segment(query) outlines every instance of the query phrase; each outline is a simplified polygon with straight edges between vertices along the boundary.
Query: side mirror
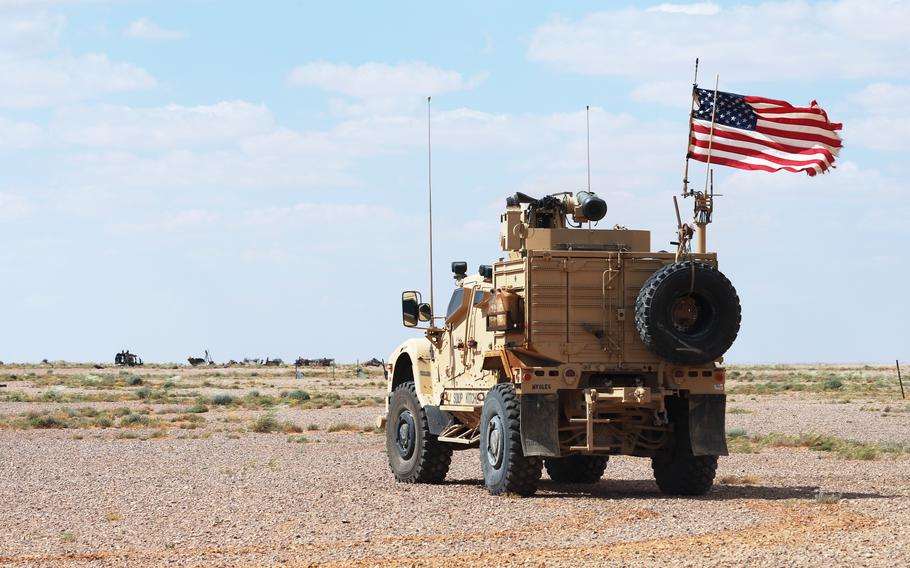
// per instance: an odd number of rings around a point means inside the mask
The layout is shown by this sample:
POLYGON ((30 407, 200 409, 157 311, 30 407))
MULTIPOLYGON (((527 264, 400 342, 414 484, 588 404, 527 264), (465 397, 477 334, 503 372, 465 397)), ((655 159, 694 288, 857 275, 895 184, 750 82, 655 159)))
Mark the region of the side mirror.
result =
POLYGON ((406 291, 402 293, 402 307, 403 325, 407 327, 416 327, 419 323, 421 314, 419 309, 422 303, 420 293, 415 291, 406 291))
POLYGON ((432 310, 430 305, 422 302, 422 298, 420 293, 415 291, 406 291, 402 293, 402 306, 403 324, 407 327, 415 327, 419 325, 419 322, 431 322, 433 318, 432 310))

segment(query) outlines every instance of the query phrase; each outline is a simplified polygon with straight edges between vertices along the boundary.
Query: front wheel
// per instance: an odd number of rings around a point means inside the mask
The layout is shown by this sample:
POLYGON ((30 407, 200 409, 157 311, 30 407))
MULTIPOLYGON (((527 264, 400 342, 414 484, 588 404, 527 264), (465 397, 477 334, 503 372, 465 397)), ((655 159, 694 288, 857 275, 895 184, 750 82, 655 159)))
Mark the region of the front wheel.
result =
POLYGON ((542 472, 541 458, 524 456, 521 442, 520 425, 520 404, 512 384, 502 383, 493 387, 485 398, 481 416, 480 441, 480 458, 485 484, 489 492, 494 495, 509 493, 524 496, 530 496, 535 492, 542 472))
POLYGON ((451 464, 452 448, 438 441, 436 436, 430 433, 426 414, 418 400, 413 382, 406 382, 397 387, 391 396, 386 428, 386 448, 390 467, 397 481, 408 483, 439 483, 443 481, 451 464))

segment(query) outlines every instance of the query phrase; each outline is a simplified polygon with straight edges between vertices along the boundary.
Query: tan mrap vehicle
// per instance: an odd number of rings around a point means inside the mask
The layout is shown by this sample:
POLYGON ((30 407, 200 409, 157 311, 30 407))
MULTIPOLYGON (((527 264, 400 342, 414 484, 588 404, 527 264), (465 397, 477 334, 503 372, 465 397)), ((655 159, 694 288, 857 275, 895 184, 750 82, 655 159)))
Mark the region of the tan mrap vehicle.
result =
POLYGON ((718 456, 726 455, 723 355, 732 344, 740 327, 740 301, 730 281, 717 270, 716 254, 651 252, 649 231, 584 228, 606 216, 607 203, 589 191, 534 199, 519 193, 509 199, 501 221, 500 243, 507 256, 469 276, 465 262, 452 263, 456 286, 443 316, 436 317, 417 291, 402 293, 403 325, 423 329, 425 337, 406 341, 391 353, 387 367, 386 445, 390 467, 399 482, 443 482, 454 450, 479 448, 484 481, 490 493, 534 494, 544 466, 553 482, 594 483, 602 477, 610 454, 650 457, 658 486, 665 494, 702 495, 713 485, 718 456))

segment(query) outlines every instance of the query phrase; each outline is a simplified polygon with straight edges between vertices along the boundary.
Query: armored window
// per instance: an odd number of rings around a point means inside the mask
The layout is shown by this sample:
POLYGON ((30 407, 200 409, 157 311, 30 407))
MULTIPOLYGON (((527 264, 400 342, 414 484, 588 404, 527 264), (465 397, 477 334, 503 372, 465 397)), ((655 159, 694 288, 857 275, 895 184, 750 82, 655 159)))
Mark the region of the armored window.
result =
POLYGON ((478 288, 474 293, 473 301, 472 303, 475 307, 483 303, 490 297, 490 293, 484 291, 478 288))
POLYGON ((457 288, 453 293, 447 308, 446 315, 446 319, 448 320, 452 318, 464 304, 467 290, 463 288, 457 288))

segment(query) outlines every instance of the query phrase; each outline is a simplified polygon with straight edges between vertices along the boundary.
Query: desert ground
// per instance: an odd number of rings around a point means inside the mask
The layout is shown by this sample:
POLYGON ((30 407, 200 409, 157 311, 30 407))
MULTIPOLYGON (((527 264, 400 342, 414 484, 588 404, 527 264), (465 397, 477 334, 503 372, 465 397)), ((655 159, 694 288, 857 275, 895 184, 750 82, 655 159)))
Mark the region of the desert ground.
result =
POLYGON ((0 365, 0 518, 0 566, 158 566, 461 565, 622 566, 910 566, 910 401, 902 401, 893 369, 879 366, 730 366, 727 432, 732 455, 721 459, 715 488, 703 498, 672 498, 659 494, 646 459, 614 457, 602 481, 592 486, 557 484, 544 477, 536 497, 491 497, 482 486, 477 450, 456 452, 448 478, 441 486, 395 484, 386 464, 383 434, 374 428, 386 392, 380 368, 305 369, 301 380, 290 367, 152 365, 127 369, 52 362, 44 365, 0 365))

